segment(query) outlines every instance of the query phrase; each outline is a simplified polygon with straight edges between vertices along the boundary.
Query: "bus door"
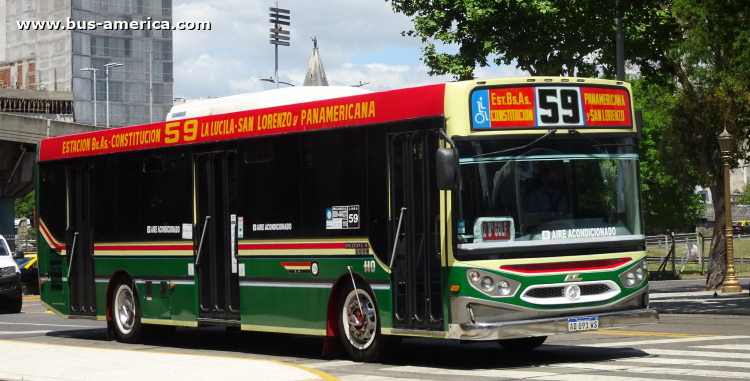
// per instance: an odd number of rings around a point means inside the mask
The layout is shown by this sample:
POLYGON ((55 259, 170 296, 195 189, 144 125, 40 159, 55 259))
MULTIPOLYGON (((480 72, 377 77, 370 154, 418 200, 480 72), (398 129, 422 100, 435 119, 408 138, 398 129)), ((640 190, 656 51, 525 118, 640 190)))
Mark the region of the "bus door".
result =
POLYGON ((68 215, 68 227, 66 241, 66 246, 68 262, 68 270, 67 275, 70 293, 70 314, 74 316, 96 316, 95 279, 91 217, 92 195, 91 197, 92 169, 88 164, 67 167, 68 215))
POLYGON ((197 228, 194 233, 195 261, 199 296, 199 320, 205 321, 216 320, 240 322, 238 261, 237 256, 237 221, 236 216, 237 194, 237 171, 235 151, 200 153, 194 156, 197 228))
POLYGON ((443 330, 443 308, 441 278, 441 259, 439 249, 439 191, 436 185, 435 170, 435 159, 439 141, 438 130, 425 130, 423 131, 389 134, 388 152, 389 156, 390 209, 389 250, 392 254, 395 246, 395 256, 392 274, 394 309, 394 327, 406 329, 431 330, 443 330))

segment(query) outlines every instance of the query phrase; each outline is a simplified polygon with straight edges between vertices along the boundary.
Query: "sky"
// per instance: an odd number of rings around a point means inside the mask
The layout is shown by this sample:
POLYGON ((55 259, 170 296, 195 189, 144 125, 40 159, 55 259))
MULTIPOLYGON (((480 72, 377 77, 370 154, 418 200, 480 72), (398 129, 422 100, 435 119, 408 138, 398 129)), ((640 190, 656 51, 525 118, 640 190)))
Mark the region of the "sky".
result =
MULTIPOLYGON (((400 32, 411 29, 412 24, 408 17, 393 12, 390 3, 383 0, 281 0, 278 7, 291 10, 291 26, 286 28, 290 31, 291 47, 279 47, 279 80, 301 86, 313 49, 312 38, 317 35, 319 52, 330 86, 348 86, 370 82, 362 88, 377 91, 451 81, 453 76, 429 76, 427 67, 420 61, 422 42, 417 38, 402 36, 400 32)), ((173 35, 174 83, 174 96, 187 98, 216 97, 274 89, 275 84, 260 80, 274 75, 274 46, 269 43, 270 25, 268 8, 275 6, 275 1, 241 0, 173 0, 173 21, 210 21, 213 28, 209 31, 175 31, 173 35)), ((480 78, 520 76, 524 73, 512 67, 495 66, 476 70, 475 75, 480 78)), ((456 46, 438 46, 446 51, 456 51, 456 46)))

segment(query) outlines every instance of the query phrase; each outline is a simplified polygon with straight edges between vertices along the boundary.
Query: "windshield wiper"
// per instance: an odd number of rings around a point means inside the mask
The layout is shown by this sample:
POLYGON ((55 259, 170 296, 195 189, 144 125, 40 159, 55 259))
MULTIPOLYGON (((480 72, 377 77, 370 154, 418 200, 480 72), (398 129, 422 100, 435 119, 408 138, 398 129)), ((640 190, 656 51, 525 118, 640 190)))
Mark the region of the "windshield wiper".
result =
POLYGON ((594 143, 596 143, 592 146, 597 147, 618 146, 635 146, 632 144, 626 144, 618 143, 606 144, 602 143, 583 133, 575 129, 569 129, 569 134, 577 134, 581 136, 594 143))
POLYGON ((489 156, 493 156, 504 153, 523 149, 527 148, 544 139, 556 133, 558 129, 554 129, 530 143, 523 146, 508 149, 487 153, 474 155, 474 158, 489 156))

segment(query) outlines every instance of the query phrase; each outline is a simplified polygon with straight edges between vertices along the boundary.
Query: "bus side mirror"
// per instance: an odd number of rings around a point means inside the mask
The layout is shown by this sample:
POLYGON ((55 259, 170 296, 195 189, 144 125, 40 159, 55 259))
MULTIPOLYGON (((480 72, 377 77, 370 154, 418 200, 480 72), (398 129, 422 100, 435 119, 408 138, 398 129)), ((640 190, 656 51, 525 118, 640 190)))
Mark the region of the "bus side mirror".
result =
POLYGON ((12 257, 15 260, 19 259, 23 259, 24 257, 24 252, 22 251, 15 251, 12 257))
POLYGON ((449 191, 456 190, 456 162, 455 149, 451 148, 438 148, 436 156, 436 171, 437 185, 440 190, 449 191))

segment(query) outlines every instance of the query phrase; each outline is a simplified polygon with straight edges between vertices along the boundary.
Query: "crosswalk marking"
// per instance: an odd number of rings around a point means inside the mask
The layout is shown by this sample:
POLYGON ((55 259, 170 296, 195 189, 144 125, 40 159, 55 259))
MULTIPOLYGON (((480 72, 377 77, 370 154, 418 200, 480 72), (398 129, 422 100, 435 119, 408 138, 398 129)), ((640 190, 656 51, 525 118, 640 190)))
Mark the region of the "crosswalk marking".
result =
MULTIPOLYGON (((405 372, 408 373, 418 373, 424 375, 429 375, 467 377, 481 377, 519 379, 526 379, 538 381, 633 381, 633 377, 615 376, 596 374, 583 374, 573 373, 567 374, 538 371, 500 370, 501 369, 478 370, 448 369, 404 366, 402 367, 384 368, 380 370, 405 372)), ((410 381, 410 378, 395 378, 375 376, 348 376, 339 378, 344 381, 410 381)), ((640 377, 637 380, 644 381, 665 381, 662 379, 655 379, 640 377)), ((582 364, 570 364, 573 365, 584 365, 582 364)), ((425 380, 420 377, 419 380, 425 380)))
POLYGON ((697 346, 694 348, 712 349, 716 349, 737 350, 741 350, 750 351, 750 345, 742 344, 726 344, 722 345, 713 345, 701 346, 697 346))
POLYGON ((702 357, 718 358, 737 359, 748 360, 748 354, 744 353, 716 352, 709 352, 693 350, 681 350, 659 349, 645 349, 643 351, 649 354, 658 355, 679 356, 702 357))
POLYGON ((665 365, 682 365, 693 366, 714 367, 737 368, 750 368, 750 363, 730 361, 712 360, 684 359, 680 359, 659 357, 645 357, 641 358, 629 358, 617 359, 614 361, 621 362, 645 363, 665 365))
POLYGON ((496 377, 519 379, 523 378, 552 376, 556 375, 555 373, 519 370, 485 369, 487 370, 456 369, 435 368, 411 366, 399 366, 397 367, 384 368, 380 370, 388 371, 414 373, 437 375, 443 375, 463 377, 468 377, 472 376, 481 377, 496 377))
POLYGON ((590 334, 619 335, 628 336, 636 336, 659 337, 683 338, 696 337, 717 337, 718 335, 685 334, 681 333, 648 332, 640 331, 629 331, 607 330, 603 330, 599 331, 589 331, 583 333, 590 334))
POLYGON ((353 365, 357 364, 356 362, 347 360, 341 360, 337 361, 330 361, 320 362, 305 364, 299 364, 299 365, 307 367, 316 369, 325 368, 345 366, 353 365))
MULTIPOLYGON (((552 376, 546 376, 532 379, 532 380, 549 381, 634 381, 633 377, 617 376, 608 376, 596 374, 556 374, 552 376)), ((657 379, 638 377, 637 381, 666 381, 663 379, 657 379)))
POLYGON ((339 376, 338 378, 343 381, 420 381, 425 379, 398 378, 388 377, 383 376, 367 375, 348 375, 344 376, 339 376))
POLYGON ((700 337, 678 338, 654 340, 632 341, 623 341, 594 344, 586 344, 587 347, 619 347, 636 346, 660 344, 689 342, 702 341, 724 340, 743 339, 750 338, 750 336, 717 336, 713 337, 700 337))
POLYGON ((750 379, 750 373, 744 372, 735 372, 722 370, 720 373, 714 370, 688 369, 684 368, 680 369, 664 367, 649 367, 624 365, 615 365, 595 363, 572 363, 568 364, 559 364, 553 365, 550 367, 560 368, 586 369, 611 372, 623 372, 644 374, 657 375, 671 375, 701 377, 722 378, 750 379))

